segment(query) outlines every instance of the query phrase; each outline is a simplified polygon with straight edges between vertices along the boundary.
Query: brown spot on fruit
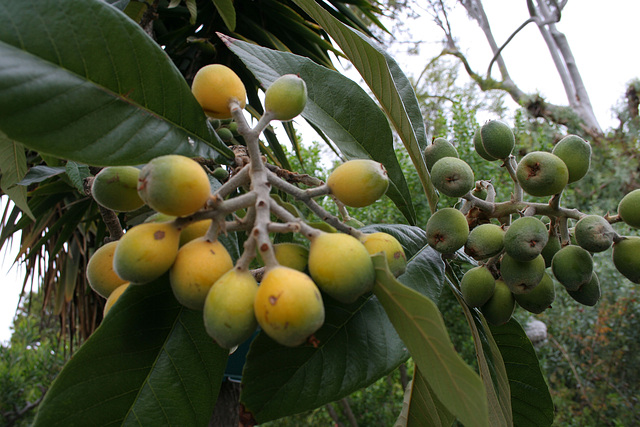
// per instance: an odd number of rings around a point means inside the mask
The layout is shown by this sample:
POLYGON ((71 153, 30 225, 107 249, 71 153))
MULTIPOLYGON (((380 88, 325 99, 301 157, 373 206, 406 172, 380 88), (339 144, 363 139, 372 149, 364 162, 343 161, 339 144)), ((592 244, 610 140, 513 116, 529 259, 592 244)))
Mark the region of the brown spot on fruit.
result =
POLYGON ((159 231, 154 232, 154 239, 156 240, 160 240, 164 239, 165 235, 165 232, 161 230, 157 230, 159 231))

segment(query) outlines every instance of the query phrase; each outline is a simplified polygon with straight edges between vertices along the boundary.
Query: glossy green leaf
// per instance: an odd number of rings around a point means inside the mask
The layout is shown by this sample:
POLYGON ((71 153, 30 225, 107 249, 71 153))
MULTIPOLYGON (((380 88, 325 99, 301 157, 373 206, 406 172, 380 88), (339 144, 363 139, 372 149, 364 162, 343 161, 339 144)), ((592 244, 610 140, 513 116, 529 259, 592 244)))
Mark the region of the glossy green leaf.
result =
POLYGON ((160 155, 171 153, 215 158, 219 163, 233 158, 231 151, 219 141, 185 81, 164 51, 134 22, 117 9, 100 0, 83 0, 81 8, 74 0, 43 0, 36 2, 18 2, 10 0, 0 0, 0 21, 10 24, 0 26, 0 129, 10 138, 43 153, 84 163, 97 165, 140 164, 160 155))
POLYGON ((175 426, 207 425, 214 406, 229 352, 218 347, 205 332, 201 312, 188 310, 177 303, 168 284, 168 277, 164 277, 154 282, 143 285, 131 285, 112 308, 101 325, 73 356, 52 385, 39 407, 34 426, 45 426, 100 425, 171 425, 175 426))
POLYGON ((387 193, 411 224, 415 224, 415 213, 406 181, 394 151, 392 134, 386 118, 380 109, 361 87, 341 74, 318 65, 308 59, 288 53, 271 50, 252 44, 221 36, 230 48, 245 64, 259 81, 266 87, 282 75, 292 73, 300 75, 307 84, 308 98, 302 117, 318 126, 339 148, 347 159, 362 158, 371 158, 385 165, 390 181, 390 185, 387 193))
POLYGON ((466 364, 455 350, 446 330, 441 314, 433 301, 416 291, 400 283, 389 273, 384 256, 373 256, 376 269, 376 283, 374 292, 409 351, 415 363, 424 375, 438 400, 466 426, 489 426, 487 398, 482 380, 476 372, 466 364))
POLYGON ((69 179, 73 185, 80 194, 85 194, 84 189, 84 180, 92 175, 88 166, 76 162, 68 161, 65 166, 65 171, 69 179))
POLYGON ((33 220, 36 220, 28 205, 27 200, 27 188, 15 185, 23 178, 27 171, 27 162, 24 148, 22 145, 12 141, 0 131, 0 172, 2 175, 0 179, 0 189, 13 201, 16 206, 33 220))
POLYGON ((403 403, 403 409, 394 427, 425 427, 429 426, 438 427, 444 427, 451 426, 455 419, 447 409, 438 401, 428 383, 416 365, 414 371, 414 375, 412 380, 405 393, 405 399, 403 403))
POLYGON ((236 23, 236 14, 234 6, 232 0, 212 0, 215 7, 218 12, 223 20, 225 24, 230 31, 235 31, 236 23))
POLYGON ((52 167, 39 165, 33 167, 28 170, 23 179, 18 182, 17 185, 26 186, 36 183, 38 183, 57 175, 64 173, 66 171, 65 167, 52 167))

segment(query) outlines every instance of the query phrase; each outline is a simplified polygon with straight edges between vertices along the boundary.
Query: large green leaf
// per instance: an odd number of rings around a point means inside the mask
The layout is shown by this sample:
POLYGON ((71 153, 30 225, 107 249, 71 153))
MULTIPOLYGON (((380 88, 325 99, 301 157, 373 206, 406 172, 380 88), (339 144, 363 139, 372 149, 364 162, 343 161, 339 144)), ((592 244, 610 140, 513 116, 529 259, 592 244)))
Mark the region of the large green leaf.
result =
POLYGON ((282 75, 291 73, 300 75, 307 84, 308 100, 302 115, 305 119, 319 127, 340 149, 346 158, 371 158, 385 165, 391 184, 387 193, 411 224, 415 223, 415 213, 406 181, 394 151, 392 133, 387 120, 381 110, 359 85, 337 72, 321 66, 306 58, 285 52, 281 52, 225 37, 225 41, 231 50, 240 58, 259 81, 266 87, 282 75))
POLYGON ((427 426, 440 427, 444 427, 451 426, 455 418, 451 414, 438 400, 435 396, 428 382, 417 367, 414 368, 414 375, 412 380, 405 393, 405 397, 403 405, 403 409, 394 427, 423 427, 427 426))
POLYGON ((216 136, 182 76, 162 49, 136 24, 117 9, 100 0, 87 0, 80 3, 73 0, 42 0, 35 2, 0 0, 0 42, 0 129, 10 138, 40 152, 89 164, 103 165, 144 163, 157 156, 170 153, 214 158, 220 162, 233 158, 232 153, 216 136))
POLYGON ((182 426, 189 425, 206 425, 212 413, 225 368, 228 352, 217 346, 205 332, 201 312, 185 309, 174 299, 166 275, 152 283, 130 286, 108 313, 102 324, 74 355, 51 386, 38 410, 34 426, 114 425, 182 426))
POLYGON ((0 179, 0 189, 26 214, 32 219, 36 220, 28 205, 27 200, 27 190, 24 186, 15 186, 25 175, 27 171, 27 164, 25 151, 22 145, 12 141, 0 131, 0 172, 2 175, 0 179))

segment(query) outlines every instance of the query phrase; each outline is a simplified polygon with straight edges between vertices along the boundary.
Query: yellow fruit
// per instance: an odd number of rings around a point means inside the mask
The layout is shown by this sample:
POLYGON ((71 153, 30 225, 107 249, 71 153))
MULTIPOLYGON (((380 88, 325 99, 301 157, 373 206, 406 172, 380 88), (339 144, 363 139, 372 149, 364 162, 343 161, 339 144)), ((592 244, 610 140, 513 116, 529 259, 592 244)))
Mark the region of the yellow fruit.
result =
POLYGON ((309 250, 305 247, 299 244, 291 243, 278 243, 273 246, 276 259, 280 265, 300 271, 304 271, 308 264, 309 250))
POLYGON ((267 271, 257 291, 254 303, 254 313, 259 324, 264 332, 280 344, 293 347, 304 343, 308 337, 321 327, 324 321, 325 313, 321 295, 317 287, 310 277, 303 273, 283 266, 278 266, 267 271))
POLYGON ((191 241, 180 248, 174 263, 170 270, 170 282, 175 298, 183 305, 194 310, 202 310, 204 305, 207 294, 215 282, 224 274, 233 268, 233 262, 226 248, 218 241, 210 241, 203 237, 191 241))
POLYGON ((187 243, 197 238, 204 236, 208 230, 212 222, 209 218, 205 220, 197 221, 187 226, 181 230, 180 237, 180 247, 187 243))
POLYGON ((399 241, 389 234, 382 232, 375 232, 377 233, 364 234, 360 239, 370 255, 373 255, 382 252, 385 254, 390 271, 396 278, 405 271, 407 262, 405 253, 399 241))
POLYGON ((345 162, 336 168, 330 175, 327 182, 332 194, 339 200, 346 205, 352 207, 362 207, 367 206, 373 203, 384 195, 388 187, 389 183, 386 170, 383 165, 372 160, 364 159, 358 159, 345 162))
POLYGON ((94 291, 105 298, 108 298, 115 289, 127 282, 119 277, 115 272, 113 268, 113 256, 118 242, 114 241, 101 246, 90 258, 86 269, 86 273, 89 284, 94 291))
POLYGON ((122 285, 113 290, 113 291, 109 296, 104 306, 103 311, 103 317, 105 317, 115 303, 126 290, 130 283, 126 283, 122 285))
POLYGON ((219 119, 227 119, 232 117, 230 109, 230 102, 234 100, 239 102, 242 109, 246 104, 246 90, 241 80, 233 70, 221 64, 213 64, 202 67, 195 75, 192 85, 192 90, 193 94, 208 116, 219 119))
POLYGON ((140 170, 131 166, 118 166, 116 167, 107 167, 101 170, 94 178, 91 189, 93 198, 101 205, 106 208, 119 212, 124 212, 133 211, 143 206, 144 204, 137 191, 137 186, 140 170))
POLYGON ((298 75, 292 74, 285 74, 277 79, 270 85, 265 94, 265 110, 273 113, 276 120, 285 121, 291 120, 302 113, 307 101, 307 90, 305 82, 298 75))

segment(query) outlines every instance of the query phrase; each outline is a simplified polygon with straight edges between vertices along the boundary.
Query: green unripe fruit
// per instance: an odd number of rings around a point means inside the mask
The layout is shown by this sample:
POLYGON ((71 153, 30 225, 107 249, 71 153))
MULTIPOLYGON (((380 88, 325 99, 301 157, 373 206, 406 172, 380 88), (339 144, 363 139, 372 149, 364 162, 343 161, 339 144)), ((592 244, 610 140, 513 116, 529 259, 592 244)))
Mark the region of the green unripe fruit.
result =
POLYGON ((433 184, 439 191, 448 196, 453 197, 462 197, 474 188, 475 182, 474 174, 470 166, 464 161, 455 157, 444 157, 436 162, 433 166, 431 172, 431 177, 433 184))
POLYGON ((226 248, 218 241, 209 241, 204 237, 200 237, 189 242, 180 248, 174 263, 170 270, 170 284, 175 297, 182 305, 193 310, 202 310, 207 294, 214 283, 224 274, 233 268, 233 262, 226 248))
POLYGON ((520 261, 506 254, 501 259, 500 270, 502 278, 513 294, 523 294, 532 291, 541 281, 545 273, 545 265, 544 260, 540 254, 531 261, 520 261))
POLYGON ((516 174, 517 180, 524 192, 530 195, 540 197, 551 196, 560 193, 566 186, 568 182, 568 169, 564 162, 557 156, 547 152, 538 151, 529 153, 521 159, 517 166, 516 174))
POLYGON ((600 284, 599 279, 596 273, 597 272, 593 272, 591 280, 585 284, 581 286, 578 290, 574 291, 568 291, 568 293, 573 299, 581 304, 588 306, 593 306, 599 301, 601 294, 600 284))
POLYGON ((206 296, 203 309, 203 315, 205 328, 208 334, 223 348, 230 349, 240 344, 249 338, 256 329, 258 324, 254 312, 254 302, 258 289, 258 285, 252 274, 246 270, 242 271, 231 269, 218 279, 213 285, 206 296))
POLYGON ((112 307, 129 286, 130 284, 127 282, 113 290, 107 299, 104 306, 103 311, 103 319, 107 314, 111 309, 112 307))
POLYGON ((273 113, 276 120, 285 121, 291 120, 303 112, 307 99, 307 88, 305 82, 298 75, 292 74, 287 74, 280 77, 270 85, 265 94, 265 110, 273 113))
POLYGON ((536 217, 522 217, 515 220, 506 231, 504 238, 504 247, 506 252, 512 257, 521 261, 529 261, 539 256, 547 243, 549 237, 547 229, 544 223, 536 217))
POLYGON ((280 265, 300 271, 304 271, 308 264, 309 250, 305 247, 299 244, 291 243, 279 243, 272 246, 273 247, 276 259, 280 265))
POLYGON ((613 245, 613 261, 616 269, 628 279, 634 283, 640 283, 640 237, 634 236, 632 237, 627 237, 613 245))
POLYGON ((238 126, 237 122, 233 121, 228 126, 228 128, 232 133, 235 136, 239 135, 238 130, 238 126))
POLYGON ((114 253, 113 263, 116 274, 123 279, 135 283, 144 283, 154 280, 169 270, 177 256, 180 232, 172 223, 144 223, 131 228, 119 241, 114 253))
POLYGON ((375 277, 375 272, 369 252, 359 240, 352 236, 340 233, 322 233, 312 239, 309 251, 308 267, 311 276, 320 289, 337 300, 344 303, 353 303, 357 298, 373 289, 375 277))
POLYGON ((429 219, 426 226, 427 241, 429 245, 439 252, 445 254, 449 254, 453 253, 463 246, 466 242, 469 234, 469 227, 466 217, 459 210, 452 208, 444 208, 435 212, 429 219))
POLYGON ((613 239, 616 233, 610 223, 602 217, 597 215, 587 215, 579 220, 576 224, 574 234, 578 245, 592 253, 606 251, 613 243, 613 239))
POLYGON ((246 101, 246 90, 241 80, 233 70, 221 64, 213 64, 202 67, 194 77, 192 85, 192 91, 194 96, 205 112, 207 116, 219 119, 228 119, 232 117, 230 108, 230 104, 233 100, 239 102, 240 108, 244 108, 246 101))
POLYGON ((504 249, 504 241, 505 231, 498 225, 486 223, 478 226, 471 230, 465 244, 465 253, 477 260, 481 260, 489 258, 498 254, 504 249))
POLYGON ((460 158, 456 148, 448 141, 444 138, 436 138, 430 145, 425 148, 424 153, 424 158, 428 171, 430 171, 435 163, 442 158, 447 157, 451 157, 460 158))
POLYGON ((254 307, 255 316, 262 330, 270 337, 282 345, 293 347, 304 343, 310 335, 322 326, 325 316, 324 306, 320 292, 310 277, 301 272, 285 267, 279 266, 268 270, 263 279, 255 296, 254 307))
POLYGON ((141 207, 145 204, 138 194, 137 187, 140 170, 131 166, 115 166, 102 169, 94 178, 91 189, 93 198, 101 205, 106 208, 118 212, 126 212, 133 211, 141 207))
POLYGON ((556 234, 550 235, 547 243, 543 249, 541 253, 545 261, 545 267, 547 268, 551 267, 552 260, 555 255, 561 248, 561 243, 559 237, 556 234))
POLYGON ((590 144, 578 136, 574 135, 568 135, 558 142, 553 149, 552 153, 559 157, 566 165, 569 173, 568 180, 568 184, 577 181, 586 175, 590 167, 591 152, 591 148, 590 144))
POLYGON ((217 128, 216 132, 222 141, 227 143, 233 140, 233 134, 230 129, 222 127, 218 129, 217 128))
POLYGON ((593 261, 589 252, 579 246, 573 245, 568 245, 557 252, 552 261, 552 271, 557 280, 569 291, 577 291, 579 288, 590 280, 593 272, 593 261))
POLYGON ((330 189, 332 194, 341 202, 350 207, 362 207, 370 205, 379 199, 386 193, 389 183, 387 172, 382 164, 368 159, 357 159, 345 162, 336 168, 330 175, 327 180, 327 184, 330 189))
POLYGON ((489 269, 483 266, 479 266, 468 270, 463 276, 460 285, 460 289, 464 300, 467 305, 471 307, 480 307, 485 304, 494 293, 495 285, 495 280, 489 269))
POLYGON ((488 323, 496 326, 501 325, 509 321, 515 309, 515 298, 505 283, 501 280, 496 280, 494 293, 490 299, 481 307, 481 311, 488 323))
POLYGON ((86 273, 89 284, 93 290, 104 298, 108 298, 111 293, 117 288, 127 282, 119 277, 115 272, 113 268, 113 256, 118 242, 114 241, 101 246, 91 257, 88 262, 86 269, 86 273))
POLYGON ((385 255, 390 272, 396 277, 405 272, 407 262, 405 253, 399 241, 394 237, 387 233, 381 232, 375 232, 377 233, 365 234, 359 239, 363 244, 370 255, 372 255, 383 252, 385 255))
POLYGON ((510 127, 501 121, 494 120, 488 122, 481 127, 480 132, 482 145, 486 153, 491 157, 498 159, 506 159, 511 153, 515 145, 515 137, 510 127))
POLYGON ((488 194, 486 188, 482 188, 474 187, 471 194, 476 197, 483 200, 486 200, 488 194))
POLYGON ((480 157, 486 160, 491 161, 498 160, 498 159, 488 154, 485 149, 482 143, 481 128, 480 128, 475 131, 473 142, 475 150, 480 157))
POLYGON ((187 157, 176 155, 167 155, 155 158, 144 166, 140 174, 138 185, 138 193, 148 206, 157 211, 168 215, 179 216, 187 216, 204 207, 210 196, 211 188, 207 174, 197 162, 187 157))
POLYGON ((229 178, 229 174, 228 170, 222 167, 217 167, 219 168, 214 169, 212 173, 212 176, 220 181, 224 181, 228 179, 229 178))
POLYGON ((618 214, 623 221, 630 226, 637 228, 640 228, 640 189, 636 189, 625 195, 620 202, 618 208, 618 214))
POLYGON ((548 309, 555 299, 555 288, 553 280, 546 272, 543 277, 536 287, 529 292, 524 294, 515 294, 514 296, 518 304, 524 309, 535 314, 539 314, 548 309))

